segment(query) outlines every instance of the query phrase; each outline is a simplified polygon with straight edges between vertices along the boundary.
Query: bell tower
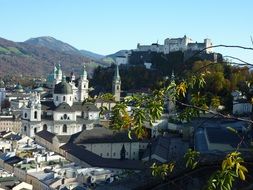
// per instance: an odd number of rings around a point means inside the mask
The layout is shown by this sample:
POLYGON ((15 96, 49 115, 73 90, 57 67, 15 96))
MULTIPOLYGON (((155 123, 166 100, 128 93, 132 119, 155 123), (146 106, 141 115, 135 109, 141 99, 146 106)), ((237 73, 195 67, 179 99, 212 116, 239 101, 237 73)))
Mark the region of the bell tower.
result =
POLYGON ((82 102, 86 99, 88 98, 88 96, 89 82, 87 78, 87 73, 86 68, 84 63, 80 74, 80 78, 78 86, 79 94, 79 101, 82 102))
POLYGON ((112 86, 112 92, 115 98, 115 101, 120 101, 121 85, 121 81, 119 73, 119 68, 117 63, 116 65, 116 69, 114 75, 112 86))

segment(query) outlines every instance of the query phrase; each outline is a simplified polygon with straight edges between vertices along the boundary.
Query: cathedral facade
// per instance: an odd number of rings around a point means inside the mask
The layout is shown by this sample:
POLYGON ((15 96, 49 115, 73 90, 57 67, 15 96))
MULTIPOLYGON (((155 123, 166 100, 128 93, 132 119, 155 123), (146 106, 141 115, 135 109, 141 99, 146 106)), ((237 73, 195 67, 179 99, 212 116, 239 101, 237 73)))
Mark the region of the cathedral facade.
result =
POLYGON ((90 103, 82 103, 88 96, 89 82, 87 78, 87 74, 85 66, 82 67, 78 84, 74 82, 75 76, 70 77, 70 81, 67 82, 66 78, 63 74, 60 65, 54 68, 54 72, 50 76, 53 80, 49 81, 52 83, 52 98, 45 99, 41 99, 40 94, 38 93, 33 93, 29 99, 28 105, 22 108, 22 133, 28 136, 33 137, 38 131, 46 130, 52 133, 59 135, 70 135, 74 134, 83 130, 88 130, 93 128, 93 125, 97 123, 99 119, 99 110, 94 104, 90 103))

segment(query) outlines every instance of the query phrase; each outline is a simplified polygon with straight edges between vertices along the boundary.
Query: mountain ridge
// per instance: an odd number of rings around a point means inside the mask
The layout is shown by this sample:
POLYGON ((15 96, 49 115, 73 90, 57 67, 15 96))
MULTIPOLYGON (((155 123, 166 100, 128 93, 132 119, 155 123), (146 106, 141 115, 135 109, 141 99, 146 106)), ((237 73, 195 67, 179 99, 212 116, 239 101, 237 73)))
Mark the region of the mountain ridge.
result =
MULTIPOLYGON (((68 74, 74 69, 78 70, 83 63, 85 62, 87 66, 87 70, 91 73, 94 68, 100 65, 104 67, 109 65, 101 60, 93 60, 80 54, 74 53, 66 49, 62 50, 50 48, 44 46, 36 45, 30 43, 24 42, 16 42, 2 38, 0 38, 0 75, 15 75, 20 74, 25 75, 44 76, 53 70, 54 65, 60 62, 65 73, 68 74)), ((66 46, 67 47, 71 46, 68 43, 66 46)))

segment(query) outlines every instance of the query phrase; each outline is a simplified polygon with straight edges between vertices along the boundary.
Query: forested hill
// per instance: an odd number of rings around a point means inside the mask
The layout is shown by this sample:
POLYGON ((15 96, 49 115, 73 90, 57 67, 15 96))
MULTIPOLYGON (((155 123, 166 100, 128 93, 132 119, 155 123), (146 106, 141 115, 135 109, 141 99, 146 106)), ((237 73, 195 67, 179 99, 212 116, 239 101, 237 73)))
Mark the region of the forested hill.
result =
MULTIPOLYGON (((104 66, 108 66, 107 64, 101 61, 93 60, 80 54, 69 51, 62 51, 58 49, 47 48, 47 47, 40 45, 33 45, 30 40, 30 43, 20 42, 15 42, 1 38, 0 39, 0 75, 16 75, 20 74, 38 76, 45 75, 53 70, 53 65, 60 62, 66 74, 70 73, 74 69, 79 69, 82 63, 87 63, 89 72, 99 65, 104 66)), ((62 50, 70 50, 66 48, 70 47, 65 44, 66 49, 62 50)))

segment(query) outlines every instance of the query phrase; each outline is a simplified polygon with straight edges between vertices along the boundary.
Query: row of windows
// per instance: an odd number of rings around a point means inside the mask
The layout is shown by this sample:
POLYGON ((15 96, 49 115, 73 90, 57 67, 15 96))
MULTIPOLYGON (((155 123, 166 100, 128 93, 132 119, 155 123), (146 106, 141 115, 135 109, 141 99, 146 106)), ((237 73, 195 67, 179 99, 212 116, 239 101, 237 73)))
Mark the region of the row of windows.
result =
MULTIPOLYGON (((67 126, 68 125, 64 124, 62 130, 63 133, 67 133, 67 126)), ((43 125, 43 130, 48 130, 48 128, 46 124, 43 125)), ((82 130, 86 130, 86 125, 84 124, 83 123, 82 130)), ((26 133, 27 129, 27 126, 24 126, 24 130, 26 133)), ((34 133, 37 133, 37 128, 34 128, 34 133)))
MULTIPOLYGON (((66 101, 66 96, 63 96, 63 101, 66 101)), ((57 97, 56 95, 56 101, 60 100, 59 99, 58 95, 57 97)), ((69 99, 71 102, 72 99, 70 95, 69 99)))
MULTIPOLYGON (((67 127, 64 123, 63 128, 62 132, 63 130, 63 132, 67 132, 67 127)), ((48 129, 46 124, 43 125, 43 130, 48 130, 48 129)), ((24 126, 24 130, 26 133, 27 130, 27 126, 24 126)), ((37 128, 34 128, 34 133, 37 133, 37 128)))
MULTIPOLYGON (((37 119, 37 113, 38 115, 37 111, 34 111, 34 119, 37 119)), ((27 118, 27 113, 24 113, 24 118, 27 118)))
MULTIPOLYGON (((116 155, 115 151, 113 154, 114 158, 116 155)), ((101 158, 103 155, 103 153, 100 153, 101 158)), ((108 151, 106 155, 109 156, 110 154, 109 155, 108 151)), ((128 155, 128 152, 126 152, 126 155, 128 155)), ((133 155, 135 155, 135 152, 133 152, 133 155)))

